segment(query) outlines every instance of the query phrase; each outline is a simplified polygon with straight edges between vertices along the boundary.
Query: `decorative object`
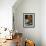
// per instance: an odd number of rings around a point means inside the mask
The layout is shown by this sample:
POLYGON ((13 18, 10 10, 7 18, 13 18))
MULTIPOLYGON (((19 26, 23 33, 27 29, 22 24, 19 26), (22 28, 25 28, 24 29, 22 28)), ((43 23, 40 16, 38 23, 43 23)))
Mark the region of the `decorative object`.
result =
POLYGON ((26 40, 25 42, 25 46, 35 46, 35 43, 31 40, 26 40))
POLYGON ((35 26, 35 13, 24 13, 23 16, 23 26, 29 28, 34 28, 35 26))
POLYGON ((12 38, 12 28, 11 30, 7 29, 6 32, 6 38, 7 40, 11 40, 12 38))
POLYGON ((15 33, 14 38, 15 38, 16 46, 22 46, 22 33, 15 33))

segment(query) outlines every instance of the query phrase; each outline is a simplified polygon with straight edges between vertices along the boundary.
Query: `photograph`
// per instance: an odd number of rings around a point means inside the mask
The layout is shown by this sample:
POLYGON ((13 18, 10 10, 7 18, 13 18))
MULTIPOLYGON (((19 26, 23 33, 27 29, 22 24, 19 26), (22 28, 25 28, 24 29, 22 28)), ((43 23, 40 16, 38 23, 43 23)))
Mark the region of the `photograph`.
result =
POLYGON ((23 16, 23 26, 26 27, 34 27, 35 25, 35 13, 24 13, 23 16))
POLYGON ((46 46, 46 0, 0 0, 0 46, 46 46))

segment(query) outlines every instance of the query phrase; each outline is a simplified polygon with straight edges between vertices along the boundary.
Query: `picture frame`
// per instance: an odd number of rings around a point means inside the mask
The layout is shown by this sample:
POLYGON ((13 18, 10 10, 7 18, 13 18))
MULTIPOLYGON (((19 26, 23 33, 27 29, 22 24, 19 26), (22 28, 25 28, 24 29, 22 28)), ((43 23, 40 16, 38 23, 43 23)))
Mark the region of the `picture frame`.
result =
POLYGON ((28 28, 34 28, 35 26, 35 13, 23 13, 23 27, 28 28))

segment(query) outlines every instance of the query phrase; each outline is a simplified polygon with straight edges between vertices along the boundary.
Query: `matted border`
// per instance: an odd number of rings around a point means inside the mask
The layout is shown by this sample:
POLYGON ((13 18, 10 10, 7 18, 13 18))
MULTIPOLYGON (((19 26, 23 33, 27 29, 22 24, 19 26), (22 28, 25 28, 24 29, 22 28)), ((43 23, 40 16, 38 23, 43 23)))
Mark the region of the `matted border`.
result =
POLYGON ((34 28, 35 26, 35 13, 23 13, 23 27, 26 28, 34 28), (32 20, 31 24, 27 23, 26 25, 26 20, 25 22, 26 19, 25 18, 26 14, 28 16, 32 16, 32 20))

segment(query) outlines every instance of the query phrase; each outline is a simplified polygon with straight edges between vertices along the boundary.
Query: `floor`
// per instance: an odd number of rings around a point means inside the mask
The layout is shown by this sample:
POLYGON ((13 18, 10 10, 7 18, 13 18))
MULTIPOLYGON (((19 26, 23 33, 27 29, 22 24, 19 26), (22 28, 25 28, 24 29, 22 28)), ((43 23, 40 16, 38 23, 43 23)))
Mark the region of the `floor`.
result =
MULTIPOLYGON (((16 39, 11 39, 13 40, 7 40, 1 44, 0 45, 1 46, 16 46, 16 39)), ((20 46, 24 46, 22 42, 20 46)), ((2 41, 3 41, 3 40, 2 39, 2 41)), ((18 45, 17 44, 17 46, 18 46, 18 45)))
POLYGON ((16 46, 15 41, 15 39, 11 40, 6 40, 6 42, 2 43, 0 46, 16 46))
POLYGON ((23 38, 18 35, 17 36, 15 35, 16 36, 12 37, 14 39, 8 40, 1 38, 0 39, 0 46, 17 46, 15 45, 19 46, 21 46, 25 45, 21 42, 24 40, 21 39, 23 38), (4 43, 4 41, 5 41, 5 42, 4 43), (3 42, 3 43, 2 44, 2 42, 3 42), (18 42, 19 42, 19 43, 18 44, 18 42))

